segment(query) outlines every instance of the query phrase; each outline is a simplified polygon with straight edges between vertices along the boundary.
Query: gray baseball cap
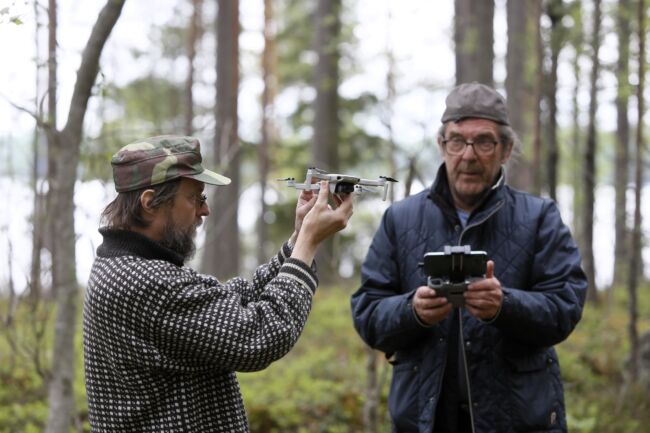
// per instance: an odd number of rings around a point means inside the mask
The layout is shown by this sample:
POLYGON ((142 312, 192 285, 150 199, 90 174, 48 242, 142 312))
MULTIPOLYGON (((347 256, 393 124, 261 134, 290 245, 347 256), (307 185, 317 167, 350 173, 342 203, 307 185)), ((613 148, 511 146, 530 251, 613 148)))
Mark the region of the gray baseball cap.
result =
POLYGON ((446 99, 446 108, 441 118, 442 124, 451 121, 457 122, 463 119, 470 118, 478 118, 487 119, 505 125, 509 125, 509 122, 505 98, 491 87, 477 82, 460 84, 451 91, 446 99))

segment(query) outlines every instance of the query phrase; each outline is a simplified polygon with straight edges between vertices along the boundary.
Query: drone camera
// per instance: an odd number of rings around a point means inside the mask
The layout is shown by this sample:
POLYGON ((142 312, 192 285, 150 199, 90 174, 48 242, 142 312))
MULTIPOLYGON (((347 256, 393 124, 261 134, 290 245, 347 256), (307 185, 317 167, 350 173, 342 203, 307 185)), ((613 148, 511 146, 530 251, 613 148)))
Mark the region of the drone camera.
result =
POLYGON ((355 185, 350 183, 344 182, 339 182, 331 185, 334 187, 333 193, 344 193, 346 194, 355 192, 355 185))

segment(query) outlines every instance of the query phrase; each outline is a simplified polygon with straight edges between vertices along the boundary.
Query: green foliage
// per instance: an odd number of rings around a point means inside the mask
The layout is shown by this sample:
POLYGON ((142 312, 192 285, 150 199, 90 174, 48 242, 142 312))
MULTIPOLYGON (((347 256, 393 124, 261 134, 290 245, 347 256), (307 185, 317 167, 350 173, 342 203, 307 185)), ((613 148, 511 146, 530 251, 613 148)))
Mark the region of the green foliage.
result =
POLYGON ((316 1, 290 0, 277 1, 276 14, 278 29, 277 38, 277 52, 278 58, 277 67, 278 81, 284 85, 304 84, 309 82, 316 59, 312 49, 314 39, 313 12, 316 6, 316 1))
POLYGON ((17 363, 11 371, 5 367, 0 368, 0 405, 0 432, 6 433, 21 432, 35 432, 43 430, 44 423, 47 418, 47 404, 46 400, 47 392, 42 380, 31 369, 29 364, 17 363))
POLYGON ((101 131, 97 137, 84 140, 81 153, 82 179, 111 179, 112 175, 110 163, 111 156, 124 145, 140 138, 167 133, 179 133, 182 129, 181 108, 183 103, 181 86, 167 79, 150 75, 133 81, 122 87, 107 85, 104 90, 104 103, 109 111, 114 113, 111 119, 107 119, 103 122, 101 131))
MULTIPOLYGON (((349 300, 354 283, 348 283, 348 289, 329 287, 319 288, 314 299, 313 310, 298 344, 288 355, 261 372, 238 374, 252 432, 338 433, 362 431, 362 414, 365 397, 367 356, 365 347, 353 328, 350 313, 349 300)), ((627 297, 625 290, 617 287, 603 306, 587 305, 582 320, 570 338, 558 347, 565 385, 569 430, 578 433, 644 433, 650 423, 650 401, 647 390, 641 389, 639 384, 624 385, 627 357, 629 351, 627 297)), ((54 311, 41 312, 35 320, 25 304, 19 304, 13 325, 0 329, 0 433, 42 432, 47 419, 47 389, 44 381, 36 372, 30 353, 37 344, 32 330, 34 320, 42 321, 48 330, 48 340, 40 344, 46 352, 52 339, 54 311), (18 343, 18 351, 11 350, 9 336, 18 343)), ((85 432, 89 431, 82 368, 81 329, 79 325, 76 341, 77 355, 77 372, 75 386, 78 416, 85 432)), ((382 383, 379 413, 381 433, 390 431, 387 410, 387 393, 390 368, 379 354, 379 376, 382 383)), ((650 331, 650 286, 639 289, 639 334, 650 331)), ((7 311, 4 300, 0 305, 0 311, 7 311)))
MULTIPOLYGON (((17 306, 13 320, 8 324, 3 323, 0 329, 0 398, 0 433, 14 433, 43 432, 46 424, 48 414, 47 393, 47 377, 49 373, 49 354, 54 336, 54 328, 53 324, 55 315, 53 304, 43 301, 34 310, 25 300, 21 300, 17 306), (41 339, 40 332, 44 332, 41 339)), ((77 333, 76 340, 76 349, 77 353, 75 391, 79 414, 87 413, 83 378, 81 332, 77 333)), ((0 310, 4 313, 7 309, 6 300, 2 299, 0 303, 0 310)), ((80 320, 76 329, 81 330, 80 320)))
MULTIPOLYGON (((558 347, 565 386, 569 428, 573 432, 624 433, 645 433, 650 422, 650 401, 646 390, 641 389, 638 383, 631 384, 626 388, 624 384, 629 353, 627 295, 622 287, 616 287, 613 296, 612 304, 599 307, 587 305, 582 319, 577 328, 568 340, 558 347)), ((639 322, 639 336, 650 329, 650 298, 647 287, 641 287, 639 291, 639 315, 646 319, 639 322)))
MULTIPOLYGON (((238 374, 251 426, 252 432, 362 432, 362 413, 364 400, 366 353, 363 344, 353 329, 349 306, 350 291, 334 288, 320 288, 315 297, 313 310, 302 336, 295 348, 284 358, 263 371, 255 373, 238 374)), ((385 419, 387 409, 385 404, 387 388, 385 386, 379 415, 385 419)), ((381 431, 390 431, 386 422, 381 431)), ((383 368, 387 368, 386 362, 382 360, 383 368)))
MULTIPOLYGON (((363 162, 372 164, 376 171, 379 167, 385 166, 390 153, 385 141, 379 137, 371 134, 366 131, 355 121, 355 117, 360 113, 369 112, 379 103, 375 94, 364 93, 353 99, 340 99, 340 118, 342 119, 340 133, 340 143, 338 147, 338 153, 341 170, 348 170, 356 167, 363 162)), ((384 173, 377 173, 368 176, 377 176, 384 173)))
MULTIPOLYGON (((111 179, 112 175, 109 162, 111 157, 120 147, 137 139, 160 134, 183 134, 184 128, 183 109, 185 105, 184 96, 184 83, 174 81, 176 67, 174 62, 185 54, 185 46, 187 34, 181 11, 176 10, 171 24, 154 26, 149 33, 152 48, 145 52, 131 49, 134 65, 150 62, 147 73, 122 86, 111 83, 101 85, 99 94, 101 98, 99 114, 103 121, 101 130, 97 136, 86 138, 82 144, 81 155, 81 179, 111 179)), ((195 110, 196 114, 203 112, 205 108, 197 106, 195 110)))
POLYGON ((11 23, 15 25, 22 25, 23 23, 22 19, 21 19, 20 15, 16 14, 15 10, 16 8, 16 1, 12 1, 10 6, 6 6, 0 9, 0 24, 3 24, 7 22, 11 23))

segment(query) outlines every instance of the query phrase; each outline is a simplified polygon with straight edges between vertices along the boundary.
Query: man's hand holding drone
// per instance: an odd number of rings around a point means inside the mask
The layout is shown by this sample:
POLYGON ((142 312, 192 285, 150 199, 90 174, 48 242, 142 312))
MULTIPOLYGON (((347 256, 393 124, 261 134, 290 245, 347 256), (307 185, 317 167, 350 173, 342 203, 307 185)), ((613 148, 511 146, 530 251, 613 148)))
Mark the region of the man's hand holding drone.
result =
POLYGON ((329 205, 330 192, 327 181, 321 181, 318 195, 312 190, 303 190, 299 197, 296 209, 295 228, 289 242, 294 246, 292 257, 300 259, 307 263, 311 263, 318 245, 324 240, 333 234, 345 228, 353 212, 353 194, 338 195, 333 193, 332 198, 335 208, 329 205))
MULTIPOLYGON (((290 245, 294 245, 299 232, 300 232, 303 221, 308 212, 312 209, 318 197, 316 190, 302 190, 298 198, 295 215, 294 231, 289 240, 290 245)), ((352 194, 329 194, 336 209, 352 194)), ((325 188, 328 189, 328 182, 324 181, 321 181, 321 185, 325 185, 325 188)))

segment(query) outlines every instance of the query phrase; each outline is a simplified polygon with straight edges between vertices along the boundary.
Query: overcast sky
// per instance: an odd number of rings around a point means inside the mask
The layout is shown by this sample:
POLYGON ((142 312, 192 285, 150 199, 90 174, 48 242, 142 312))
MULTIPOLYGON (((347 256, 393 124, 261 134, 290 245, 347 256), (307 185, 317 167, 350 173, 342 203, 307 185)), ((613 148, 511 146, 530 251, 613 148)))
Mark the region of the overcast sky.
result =
MULTIPOLYGON (((434 134, 443 106, 444 96, 454 83, 454 60, 452 38, 453 0, 402 0, 397 4, 389 0, 356 0, 354 12, 356 21, 355 35, 359 42, 356 67, 361 72, 342 84, 341 92, 348 96, 368 90, 382 96, 386 91, 385 83, 386 62, 382 52, 390 45, 396 55, 398 72, 397 83, 399 96, 396 106, 395 130, 405 143, 417 141, 423 133, 420 124, 431 124, 431 130, 425 134, 434 134), (424 83, 438 87, 439 92, 421 88, 424 83)), ((0 0, 0 10, 9 5, 11 14, 21 17, 22 25, 7 23, 6 16, 0 24, 0 55, 5 64, 0 70, 0 139, 31 128, 33 123, 29 116, 12 108, 7 100, 23 106, 32 106, 35 92, 35 72, 34 15, 31 3, 26 0, 0 0)), ((128 0, 102 56, 102 71, 105 81, 123 84, 152 68, 146 57, 134 61, 131 51, 136 49, 143 52, 154 50, 149 39, 153 26, 161 26, 175 19, 180 24, 189 13, 189 1, 161 0, 154 2, 128 0)), ((101 0, 59 0, 59 127, 64 123, 81 53, 98 13, 105 2, 101 0)), ((259 96, 262 86, 257 69, 260 60, 252 53, 261 52, 263 45, 261 34, 263 19, 263 0, 240 0, 242 30, 239 46, 246 52, 241 59, 243 76, 240 98, 240 133, 246 140, 255 140, 259 125, 259 96)), ((505 79, 506 25, 505 0, 496 0, 495 24, 495 80, 501 91, 505 79)), ((565 48, 559 74, 559 122, 568 126, 574 81, 569 63, 571 52, 565 48)), ((604 73, 600 82, 599 126, 605 129, 614 129, 615 118, 612 104, 615 86, 612 74, 604 73)), ((605 40, 601 50, 601 60, 611 63, 616 59, 616 40, 611 29, 612 23, 605 20, 605 40)), ((212 41, 207 41, 201 56, 203 80, 209 82, 214 80, 212 41)), ((95 97, 90 103, 86 131, 99 129, 99 120, 92 114, 97 102, 95 97)), ((180 59, 165 76, 184 77, 184 59, 180 59)), ((278 109, 279 115, 286 115, 294 108, 286 98, 278 109)), ((578 96, 586 112, 588 93, 584 88, 578 96)), ((41 43, 42 51, 47 47, 46 32, 42 32, 41 43)), ((212 88, 198 95, 212 100, 212 88)), ((40 12, 40 24, 46 24, 46 10, 40 12)), ((380 119, 366 119, 371 128, 380 119)), ((589 63, 585 60, 582 72, 588 73, 589 63)), ((43 95, 43 80, 40 91, 43 95)))
MULTIPOLYGON (((404 89, 409 89, 426 80, 438 82, 443 86, 453 85, 454 62, 450 38, 453 1, 434 2, 409 0, 400 2, 400 7, 392 7, 392 20, 388 23, 388 0, 359 0, 355 12, 359 21, 354 33, 359 41, 359 62, 363 74, 342 85, 342 92, 349 94, 366 90, 371 90, 380 94, 386 90, 383 81, 385 66, 381 53, 391 43, 396 53, 401 74, 398 85, 404 89)), ((143 72, 141 64, 132 59, 131 50, 136 49, 146 52, 151 49, 149 36, 153 26, 168 23, 178 11, 178 1, 158 0, 152 9, 152 2, 127 1, 122 14, 112 33, 102 58, 102 69, 106 80, 123 84, 143 72)), ((11 11, 22 19, 23 25, 0 24, 0 54, 8 67, 0 68, 0 94, 15 103, 27 106, 33 104, 35 89, 35 71, 34 14, 31 6, 11 0, 0 0, 0 4, 12 4, 11 11)), ((64 122, 81 53, 97 15, 104 2, 97 0, 59 0, 59 92, 60 122, 64 122)), ((263 41, 260 33, 263 18, 262 0, 241 0, 242 35, 240 41, 242 50, 261 52, 263 41)), ((244 132, 252 109, 256 113, 258 94, 261 90, 261 84, 242 55, 243 82, 240 110, 244 132)), ((3 98, 0 102, 0 134, 5 134, 17 128, 31 128, 32 122, 27 115, 17 112, 3 98)), ((403 104, 403 118, 416 116, 423 110, 413 110, 413 100, 403 104)), ((46 48, 46 33, 42 32, 41 47, 46 48)), ((45 11, 41 11, 41 24, 46 23, 45 11)), ((189 13, 188 7, 182 7, 179 13, 189 13)), ((183 77, 183 70, 176 70, 177 77, 183 77)), ((213 71, 205 71, 208 80, 213 71)), ((205 54, 212 56, 212 49, 205 54)))

